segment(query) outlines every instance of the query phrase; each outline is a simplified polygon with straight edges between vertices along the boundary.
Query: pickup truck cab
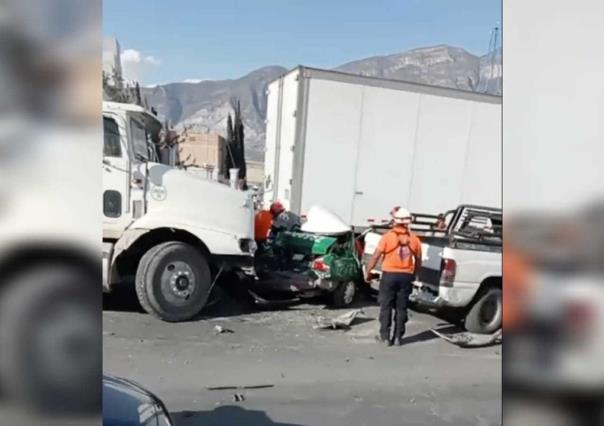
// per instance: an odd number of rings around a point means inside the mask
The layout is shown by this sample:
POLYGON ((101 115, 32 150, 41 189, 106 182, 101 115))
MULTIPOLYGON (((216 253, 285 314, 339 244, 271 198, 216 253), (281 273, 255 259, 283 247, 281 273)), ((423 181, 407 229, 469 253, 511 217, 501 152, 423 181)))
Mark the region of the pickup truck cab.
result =
POLYGON ((204 179, 183 169, 157 162, 158 133, 162 124, 143 108, 135 105, 105 102, 103 106, 104 140, 103 166, 103 288, 107 292, 129 279, 134 281, 139 302, 148 313, 167 321, 182 321, 191 319, 204 307, 216 278, 224 270, 239 270, 252 267, 256 245, 253 236, 254 208, 251 196, 222 184, 204 179))
MULTIPOLYGON (((502 278, 501 267, 502 245, 501 232, 502 215, 500 209, 479 206, 461 205, 456 209, 445 213, 446 229, 439 229, 435 227, 437 216, 420 214, 414 214, 412 229, 422 240, 422 268, 415 282, 411 300, 419 304, 435 308, 457 308, 463 311, 465 328, 469 331, 479 333, 492 333, 501 327, 502 317, 502 278)), ((384 231, 384 227, 375 227, 365 238, 364 258, 366 262, 373 253, 384 231)), ((372 272, 379 278, 380 272, 379 267, 372 272)), ((371 286, 377 286, 377 278, 371 286)))

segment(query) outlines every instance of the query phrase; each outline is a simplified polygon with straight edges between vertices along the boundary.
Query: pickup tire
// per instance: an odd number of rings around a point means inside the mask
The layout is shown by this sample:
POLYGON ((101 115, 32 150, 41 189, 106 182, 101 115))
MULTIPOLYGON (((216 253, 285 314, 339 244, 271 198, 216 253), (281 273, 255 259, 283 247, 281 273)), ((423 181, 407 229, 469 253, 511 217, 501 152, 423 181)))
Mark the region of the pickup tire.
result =
POLYGON ((474 333, 485 334, 490 334, 501 328, 503 311, 502 304, 502 289, 494 287, 488 287, 480 291, 477 297, 477 301, 472 306, 466 316, 464 323, 466 330, 474 333))
POLYGON ((0 374, 3 394, 41 410, 60 407, 67 412, 91 411, 96 413, 101 407, 101 395, 100 388, 102 356, 101 323, 100 313, 101 299, 97 286, 100 282, 100 274, 77 266, 51 262, 32 266, 10 278, 3 291, 0 310, 0 374))
POLYGON ((137 297, 144 310, 157 318, 170 322, 177 322, 190 320, 198 314, 206 304, 211 290, 211 272, 205 256, 196 248, 188 244, 178 241, 169 241, 154 246, 141 258, 136 274, 135 285, 137 297))
POLYGON ((357 284, 352 280, 350 281, 340 282, 332 294, 332 305, 337 308, 344 308, 350 306, 354 301, 357 295, 357 284))

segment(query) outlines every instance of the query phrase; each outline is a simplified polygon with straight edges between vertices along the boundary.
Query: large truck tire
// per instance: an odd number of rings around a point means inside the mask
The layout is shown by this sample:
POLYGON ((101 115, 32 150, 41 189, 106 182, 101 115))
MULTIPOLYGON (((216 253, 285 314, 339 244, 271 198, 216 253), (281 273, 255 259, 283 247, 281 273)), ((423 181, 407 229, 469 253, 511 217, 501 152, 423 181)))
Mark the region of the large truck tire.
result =
POLYGON ((354 301, 357 295, 357 286, 355 282, 351 280, 352 281, 341 282, 332 293, 332 303, 333 307, 340 308, 344 308, 350 306, 354 301))
POLYGON ((207 260, 199 250, 188 244, 177 241, 171 241, 158 244, 143 255, 137 269, 135 284, 137 297, 144 310, 150 314, 165 321, 174 322, 187 321, 198 315, 207 302, 211 288, 211 273, 207 260))
POLYGON ((44 264, 16 274, 2 290, 2 298, 0 304, 0 385, 5 395, 43 411, 86 412, 98 412, 101 407, 101 393, 99 384, 102 376, 101 296, 100 291, 101 273, 63 264, 44 264))
POLYGON ((474 333, 485 334, 491 334, 500 328, 502 323, 503 310, 502 303, 502 289, 494 287, 488 287, 480 292, 476 301, 470 309, 465 318, 464 323, 466 330, 474 333))

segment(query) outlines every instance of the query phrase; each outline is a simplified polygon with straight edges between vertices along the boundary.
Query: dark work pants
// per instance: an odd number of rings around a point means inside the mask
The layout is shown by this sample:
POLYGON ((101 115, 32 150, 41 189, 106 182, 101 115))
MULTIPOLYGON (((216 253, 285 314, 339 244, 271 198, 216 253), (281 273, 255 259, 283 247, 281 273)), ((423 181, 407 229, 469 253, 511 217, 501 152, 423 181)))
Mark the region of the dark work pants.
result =
POLYGON ((392 335, 392 339, 401 339, 405 332, 405 325, 408 319, 407 312, 408 303, 412 288, 413 274, 405 273, 383 272, 379 288, 379 293, 380 313, 379 317, 380 325, 380 337, 383 339, 391 339, 392 310, 395 310, 394 331, 392 335))

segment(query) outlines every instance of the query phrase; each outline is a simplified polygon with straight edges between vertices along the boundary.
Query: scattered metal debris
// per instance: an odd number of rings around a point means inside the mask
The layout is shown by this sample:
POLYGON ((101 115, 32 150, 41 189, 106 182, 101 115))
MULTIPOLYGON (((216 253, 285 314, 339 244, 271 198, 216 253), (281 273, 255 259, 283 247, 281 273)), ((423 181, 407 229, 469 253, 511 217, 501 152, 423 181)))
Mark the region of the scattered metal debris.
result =
POLYGON ((206 387, 206 390, 214 391, 219 390, 240 390, 261 389, 270 388, 274 387, 274 384, 262 384, 260 385, 256 385, 234 386, 220 386, 206 387))
POLYGON ((501 329, 494 333, 489 335, 478 334, 469 332, 464 332, 449 334, 442 333, 435 329, 430 329, 434 334, 455 345, 466 348, 473 347, 482 347, 501 344, 502 340, 502 331, 501 329))
POLYGON ((216 335, 221 334, 234 333, 234 330, 226 328, 220 325, 216 325, 214 328, 214 331, 216 335))
POLYGON ((317 324, 312 328, 317 329, 350 329, 352 324, 354 323, 355 319, 363 317, 365 314, 361 308, 356 310, 350 311, 335 318, 331 319, 326 318, 321 316, 317 317, 317 324))

